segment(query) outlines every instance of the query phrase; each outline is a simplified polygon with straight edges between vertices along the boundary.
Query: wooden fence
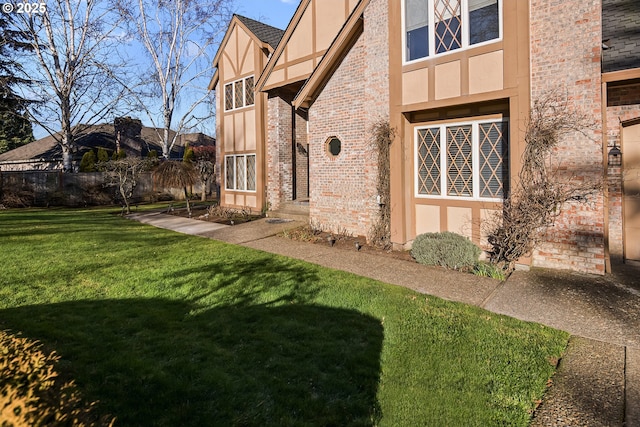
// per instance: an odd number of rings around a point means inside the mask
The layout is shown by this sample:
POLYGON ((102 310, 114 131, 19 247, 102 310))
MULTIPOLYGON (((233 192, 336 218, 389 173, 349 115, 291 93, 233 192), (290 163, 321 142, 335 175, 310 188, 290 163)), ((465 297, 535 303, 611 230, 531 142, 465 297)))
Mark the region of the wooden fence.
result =
MULTIPOLYGON (((116 186, 110 186, 105 184, 107 180, 104 172, 80 173, 64 173, 60 171, 11 171, 9 172, 0 172, 0 202, 10 206, 14 205, 33 206, 81 206, 117 204, 121 201, 116 186)), ((184 200, 184 194, 182 189, 158 188, 153 181, 151 171, 141 174, 131 200, 135 203, 165 200, 184 200)), ((206 185, 207 199, 217 196, 214 185, 206 185)), ((203 187, 200 183, 187 190, 194 195, 201 195, 203 187)))

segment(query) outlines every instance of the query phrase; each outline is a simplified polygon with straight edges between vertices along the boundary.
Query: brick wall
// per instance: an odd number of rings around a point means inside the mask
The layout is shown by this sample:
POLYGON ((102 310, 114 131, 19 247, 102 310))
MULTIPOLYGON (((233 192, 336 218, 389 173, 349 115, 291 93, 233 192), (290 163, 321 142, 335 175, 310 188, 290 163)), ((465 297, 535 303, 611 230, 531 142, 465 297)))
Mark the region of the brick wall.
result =
POLYGON ((378 210, 376 188, 377 171, 376 160, 369 134, 372 124, 382 118, 388 118, 389 95, 388 62, 388 21, 387 2, 383 0, 372 0, 365 11, 364 30, 309 111, 310 135, 310 220, 334 232, 365 236, 369 234, 378 210), (341 139, 342 149, 338 156, 333 157, 327 152, 326 143, 331 136, 341 139))
POLYGON ((309 195, 308 188, 308 167, 309 163, 308 148, 307 125, 306 115, 298 113, 296 115, 296 169, 296 200, 307 200, 309 195))
MULTIPOLYGON (((601 46, 601 0, 562 1, 542 0, 530 0, 531 38, 531 89, 532 101, 555 89, 566 96, 573 107, 586 114, 594 125, 583 134, 577 132, 566 137, 554 153, 552 160, 560 166, 560 173, 565 177, 576 177, 580 180, 602 180, 603 169, 601 115, 601 80, 600 76, 601 46)), ((564 213, 548 231, 543 242, 533 255, 533 265, 556 268, 565 268, 592 273, 604 273, 604 204, 603 195, 599 195, 586 204, 570 203, 564 213)))
MULTIPOLYGON (((615 144, 621 146, 620 122, 640 117, 640 82, 609 87, 607 93, 607 144, 609 148, 615 144)), ((612 257, 622 257, 622 190, 621 186, 622 182, 621 167, 610 167, 609 166, 607 180, 609 195, 609 247, 612 257)))
POLYGON ((292 200, 292 163, 291 158, 292 120, 291 105, 278 96, 270 94, 268 98, 268 113, 266 157, 267 169, 267 191, 266 198, 270 209, 278 209, 282 202, 292 200))

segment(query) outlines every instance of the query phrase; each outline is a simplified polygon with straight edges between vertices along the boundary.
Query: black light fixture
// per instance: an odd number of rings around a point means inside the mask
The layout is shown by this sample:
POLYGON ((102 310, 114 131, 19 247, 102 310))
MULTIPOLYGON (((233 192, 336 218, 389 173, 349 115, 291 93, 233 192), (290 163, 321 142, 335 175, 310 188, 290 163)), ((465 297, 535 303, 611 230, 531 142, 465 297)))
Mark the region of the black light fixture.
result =
POLYGON ((609 150, 608 155, 608 165, 611 166, 621 166, 621 159, 622 153, 618 146, 617 146, 615 142, 614 143, 613 147, 609 150))

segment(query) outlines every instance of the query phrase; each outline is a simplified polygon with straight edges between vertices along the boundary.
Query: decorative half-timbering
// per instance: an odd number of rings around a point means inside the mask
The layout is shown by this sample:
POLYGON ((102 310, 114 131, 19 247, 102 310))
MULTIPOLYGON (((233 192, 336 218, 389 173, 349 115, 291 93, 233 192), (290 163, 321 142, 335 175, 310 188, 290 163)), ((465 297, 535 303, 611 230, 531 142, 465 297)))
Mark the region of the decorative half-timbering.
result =
POLYGON ((640 118, 640 73, 638 33, 640 18, 638 11, 621 0, 555 1, 545 0, 302 0, 287 28, 269 42, 265 34, 275 35, 278 30, 235 16, 215 61, 218 68, 211 85, 218 93, 218 135, 223 172, 222 203, 231 206, 267 206, 274 211, 293 201, 308 205, 309 219, 329 230, 368 236, 382 206, 389 205, 391 240, 396 248, 408 248, 419 233, 448 230, 464 235, 481 246, 487 244, 486 225, 503 211, 503 203, 517 183, 525 143, 525 132, 532 104, 549 92, 562 91, 572 108, 585 113, 594 125, 563 138, 551 160, 561 172, 577 180, 598 182, 606 175, 609 183, 588 201, 570 202, 544 237, 542 244, 520 263, 602 273, 610 266, 610 256, 639 258, 640 209, 636 200, 636 143, 640 118), (395 136, 390 148, 390 197, 376 194, 378 175, 372 133, 374 123, 389 122, 395 136), (609 153, 612 148, 622 151, 620 164, 609 165, 609 153))

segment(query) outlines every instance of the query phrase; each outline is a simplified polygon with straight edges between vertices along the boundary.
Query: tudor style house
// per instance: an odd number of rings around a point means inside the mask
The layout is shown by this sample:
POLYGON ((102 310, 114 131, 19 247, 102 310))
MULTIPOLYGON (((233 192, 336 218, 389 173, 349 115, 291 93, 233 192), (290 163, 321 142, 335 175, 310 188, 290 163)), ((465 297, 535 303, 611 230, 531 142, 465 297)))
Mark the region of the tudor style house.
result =
POLYGON ((611 257, 640 261, 640 12, 633 0, 302 0, 285 31, 237 15, 233 17, 213 63, 216 68, 210 87, 217 95, 217 136, 221 166, 221 204, 230 207, 277 210, 293 203, 308 207, 309 219, 327 229, 368 236, 383 203, 391 208, 391 240, 397 248, 407 248, 418 233, 446 231, 461 233, 482 246, 486 241, 486 222, 502 209, 503 201, 518 178, 528 116, 533 103, 553 90, 565 94, 571 107, 589 116, 594 126, 566 137, 553 154, 553 161, 565 175, 583 181, 607 181, 601 192, 586 203, 571 203, 546 234, 543 243, 522 263, 602 274, 611 268, 611 257), (388 121, 396 133, 391 145, 390 198, 377 194, 377 163, 371 139, 372 126, 381 120, 388 121))

